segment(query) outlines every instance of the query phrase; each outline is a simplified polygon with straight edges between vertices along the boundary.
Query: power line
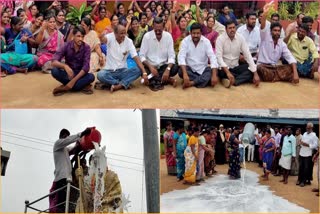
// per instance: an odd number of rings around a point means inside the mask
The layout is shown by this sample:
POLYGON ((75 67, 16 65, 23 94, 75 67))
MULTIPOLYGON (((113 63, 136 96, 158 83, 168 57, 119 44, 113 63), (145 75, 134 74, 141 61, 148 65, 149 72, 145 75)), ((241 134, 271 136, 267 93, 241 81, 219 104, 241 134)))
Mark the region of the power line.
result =
POLYGON ((109 166, 113 167, 111 166, 116 167, 123 168, 132 170, 140 172, 142 172, 144 171, 140 170, 132 168, 121 166, 116 165, 112 164, 109 164, 109 166))
POLYGON ((36 150, 48 153, 52 153, 52 152, 45 150, 40 149, 28 146, 21 145, 6 141, 2 140, 1 141, 1 142, 13 145, 22 147, 36 150))
POLYGON ((143 160, 143 159, 129 156, 116 154, 114 153, 106 152, 107 154, 120 156, 130 158, 139 160, 143 160))
MULTIPOLYGON (((28 146, 18 144, 2 140, 1 142, 7 143, 13 145, 19 146, 22 147, 36 150, 45 152, 49 153, 53 153, 52 152, 45 150, 40 149, 28 146)), ((122 162, 126 163, 133 164, 141 166, 142 166, 144 165, 132 162, 122 160, 113 158, 107 158, 109 159, 122 162)))
MULTIPOLYGON (((4 131, 3 130, 0 132, 5 132, 1 134, 6 136, 15 138, 32 142, 48 146, 53 146, 52 141, 50 141, 38 138, 31 137, 24 135, 17 134, 12 132, 4 131), (48 142, 51 144, 42 143, 34 141, 34 140, 46 142, 48 142), (23 138, 15 137, 17 136, 21 136, 23 138), (10 136, 11 135, 16 135, 16 136, 10 136), (25 138, 28 138, 26 139, 22 139, 25 138), (6 134, 7 132, 8 134, 6 134), (10 135, 8 135, 9 133, 10 135), (32 140, 29 140, 30 139, 32 140)), ((143 160, 143 159, 135 157, 124 155, 117 154, 108 152, 106 152, 107 154, 119 156, 138 160, 143 160)))
POLYGON ((16 136, 11 136, 4 133, 1 134, 8 137, 10 137, 15 138, 31 142, 36 143, 47 146, 49 146, 53 147, 53 143, 49 144, 45 143, 41 143, 33 140, 21 138, 16 136))
POLYGON ((36 140, 41 141, 52 143, 52 141, 44 140, 45 139, 36 138, 24 135, 18 134, 15 133, 2 130, 1 132, 7 133, 10 134, 19 136, 28 138, 36 140))
POLYGON ((137 165, 142 166, 144 166, 142 164, 131 162, 117 159, 111 158, 106 157, 109 159, 118 161, 128 163, 137 165))

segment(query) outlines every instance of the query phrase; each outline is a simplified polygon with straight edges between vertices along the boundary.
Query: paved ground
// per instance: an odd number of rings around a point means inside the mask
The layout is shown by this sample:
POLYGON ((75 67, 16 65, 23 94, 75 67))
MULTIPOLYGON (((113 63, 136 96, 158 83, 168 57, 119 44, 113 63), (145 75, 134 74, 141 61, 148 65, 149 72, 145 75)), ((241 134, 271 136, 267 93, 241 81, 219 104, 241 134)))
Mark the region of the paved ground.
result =
MULTIPOLYGON (((271 191, 274 191, 274 194, 284 198, 291 202, 296 204, 307 209, 312 213, 319 213, 319 197, 316 197, 314 193, 310 191, 314 188, 317 188, 316 175, 316 167, 314 167, 314 180, 310 186, 300 187, 295 185, 297 178, 296 176, 289 176, 288 185, 283 185, 285 184, 279 182, 280 177, 270 176, 268 181, 262 181, 260 177, 260 184, 269 186, 271 191)), ((160 194, 169 192, 173 190, 185 189, 189 187, 189 186, 176 181, 176 177, 167 175, 167 170, 166 166, 165 159, 161 159, 160 162, 160 189, 160 194)), ((257 163, 246 163, 246 167, 250 170, 255 172, 262 175, 262 168, 258 168, 257 163)), ((218 172, 218 174, 227 174, 228 166, 227 164, 223 165, 217 165, 216 169, 218 172)))
POLYGON ((52 89, 60 85, 50 75, 39 73, 41 72, 32 72, 26 75, 24 74, 17 74, 1 79, 1 95, 3 108, 319 108, 319 89, 318 84, 319 78, 317 74, 315 80, 301 79, 299 85, 295 86, 289 83, 263 83, 257 88, 250 84, 240 86, 227 89, 220 85, 213 88, 207 88, 203 89, 191 88, 183 90, 181 86, 181 80, 177 77, 179 85, 176 89, 168 86, 163 91, 153 92, 148 88, 140 84, 139 79, 134 83, 133 88, 127 91, 118 91, 112 94, 108 91, 94 91, 94 95, 87 95, 80 93, 69 93, 59 97, 52 96, 52 89))

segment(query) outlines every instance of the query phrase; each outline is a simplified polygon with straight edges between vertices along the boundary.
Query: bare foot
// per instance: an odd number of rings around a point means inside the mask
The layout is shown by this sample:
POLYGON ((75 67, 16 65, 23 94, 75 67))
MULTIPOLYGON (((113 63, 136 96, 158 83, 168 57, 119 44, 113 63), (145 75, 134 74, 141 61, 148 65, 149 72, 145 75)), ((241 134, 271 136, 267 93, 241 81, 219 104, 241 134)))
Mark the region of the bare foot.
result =
POLYGON ((110 89, 111 93, 121 89, 123 88, 123 86, 119 84, 117 85, 112 85, 110 89))
POLYGON ((266 177, 264 177, 263 180, 265 181, 270 180, 266 177))
POLYGON ((170 77, 169 82, 174 88, 177 86, 177 80, 173 78, 171 78, 170 77))
POLYGON ((27 74, 28 72, 28 68, 17 68, 16 70, 17 72, 27 74))
POLYGON ((189 82, 184 82, 183 85, 183 89, 185 89, 193 86, 193 82, 191 81, 189 82))

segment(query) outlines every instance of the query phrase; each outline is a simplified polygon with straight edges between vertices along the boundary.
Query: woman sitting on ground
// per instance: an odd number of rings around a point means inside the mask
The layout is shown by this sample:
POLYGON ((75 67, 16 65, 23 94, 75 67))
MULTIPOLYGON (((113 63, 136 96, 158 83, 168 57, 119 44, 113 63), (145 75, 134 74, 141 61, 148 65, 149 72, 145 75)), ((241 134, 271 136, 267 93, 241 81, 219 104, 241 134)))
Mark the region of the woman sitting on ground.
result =
POLYGON ((32 24, 29 29, 32 34, 33 34, 34 38, 35 38, 40 31, 44 18, 44 15, 40 13, 39 12, 36 16, 36 17, 33 23, 32 24))
POLYGON ((36 41, 39 46, 38 47, 37 56, 39 57, 37 65, 39 66, 44 73, 46 73, 50 74, 51 72, 52 67, 51 65, 54 54, 63 46, 64 42, 63 34, 59 31, 57 29, 56 22, 56 18, 54 14, 50 14, 46 19, 46 20, 42 25, 40 30, 36 38, 36 41))
POLYGON ((95 31, 91 29, 91 19, 87 18, 83 18, 81 22, 81 25, 84 29, 86 34, 84 37, 84 42, 90 46, 91 53, 90 60, 90 70, 89 72, 91 73, 99 71, 104 65, 105 63, 105 55, 102 53, 100 45, 101 45, 100 39, 95 31))
POLYGON ((64 10, 60 10, 57 12, 56 21, 57 29, 63 34, 65 42, 70 40, 72 36, 71 30, 71 26, 70 23, 66 22, 66 20, 65 15, 66 15, 64 10))
POLYGON ((91 16, 95 22, 96 24, 94 29, 97 33, 99 35, 108 27, 110 27, 111 23, 109 18, 107 16, 107 11, 105 7, 103 6, 99 6, 99 4, 96 4, 96 5, 92 12, 91 11, 91 16), (98 15, 96 15, 96 12, 98 8, 98 15))
POLYGON ((27 52, 31 49, 29 48, 35 46, 36 43, 32 36, 31 32, 28 30, 23 28, 23 24, 22 20, 18 17, 12 17, 10 25, 12 27, 7 29, 1 28, 1 34, 3 34, 7 43, 6 46, 6 53, 1 53, 1 68, 4 74, 14 74, 18 72, 26 73, 33 68, 36 64, 38 57, 27 52))
POLYGON ((17 16, 21 19, 23 26, 23 28, 29 29, 32 23, 28 20, 26 13, 27 12, 23 9, 21 8, 17 10, 17 16))

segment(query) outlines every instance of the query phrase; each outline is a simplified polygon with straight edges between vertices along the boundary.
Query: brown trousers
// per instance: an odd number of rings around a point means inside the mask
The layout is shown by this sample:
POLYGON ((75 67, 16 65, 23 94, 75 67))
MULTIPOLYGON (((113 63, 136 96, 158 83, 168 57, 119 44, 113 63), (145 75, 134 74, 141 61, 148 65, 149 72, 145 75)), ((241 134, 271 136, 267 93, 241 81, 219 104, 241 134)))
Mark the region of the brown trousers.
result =
POLYGON ((293 80, 293 70, 291 65, 271 65, 261 64, 257 66, 257 71, 261 80, 265 82, 275 82, 279 81, 290 82, 293 80))

